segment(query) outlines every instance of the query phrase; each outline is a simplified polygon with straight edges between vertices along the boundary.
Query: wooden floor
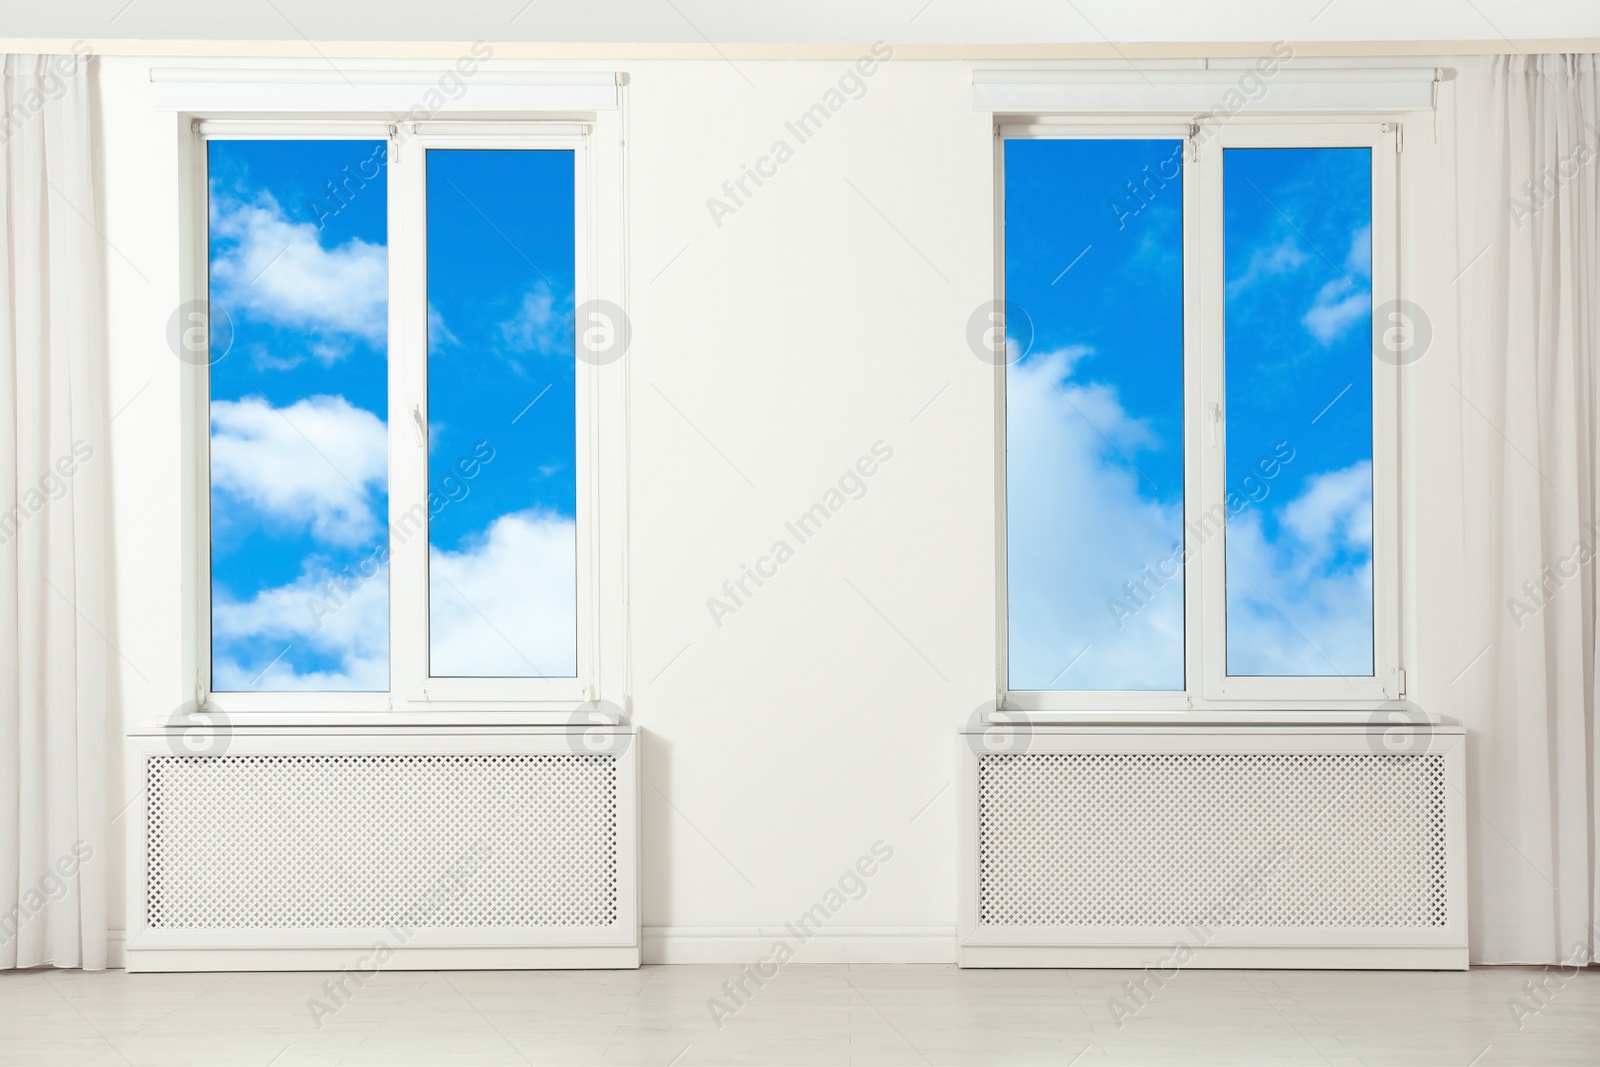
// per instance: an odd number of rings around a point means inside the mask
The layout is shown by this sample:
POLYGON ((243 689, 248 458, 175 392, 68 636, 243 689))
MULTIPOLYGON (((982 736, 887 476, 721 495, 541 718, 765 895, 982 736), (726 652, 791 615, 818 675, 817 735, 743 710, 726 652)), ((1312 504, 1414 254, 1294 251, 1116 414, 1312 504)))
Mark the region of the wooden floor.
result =
POLYGON ((1111 971, 964 971, 942 966, 809 966, 790 964, 738 1003, 722 987, 740 974, 735 966, 671 966, 623 972, 380 972, 347 997, 330 997, 325 973, 139 975, 43 970, 0 973, 0 1064, 248 1064, 281 1067, 306 1064, 1004 1064, 1203 1063, 1471 1065, 1600 1063, 1600 969, 1573 974, 1535 968, 1483 968, 1464 973, 1183 971, 1135 1002, 1122 985, 1137 974, 1111 971), (1544 983, 1537 1000, 1526 984, 1544 983))

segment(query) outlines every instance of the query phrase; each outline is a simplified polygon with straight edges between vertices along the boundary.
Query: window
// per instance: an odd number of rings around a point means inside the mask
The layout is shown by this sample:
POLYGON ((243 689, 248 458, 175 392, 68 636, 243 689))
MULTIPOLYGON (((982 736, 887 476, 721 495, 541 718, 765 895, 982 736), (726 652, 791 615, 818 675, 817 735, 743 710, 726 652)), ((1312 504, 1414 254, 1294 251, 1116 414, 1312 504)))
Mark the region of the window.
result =
POLYGON ((388 190, 385 140, 214 140, 208 143, 209 292, 212 305, 210 358, 211 678, 218 691, 305 690, 386 691, 390 677, 388 488, 389 484, 388 190), (347 171, 344 198, 330 200, 326 187, 347 171))
POLYGON ((224 711, 284 708, 384 710, 489 700, 530 707, 574 704, 594 692, 595 472, 591 433, 600 367, 579 358, 573 317, 596 282, 586 273, 585 140, 582 127, 528 124, 418 125, 201 123, 205 198, 203 293, 209 344, 201 368, 207 417, 201 468, 205 516, 202 687, 224 711))
POLYGON ((1370 148, 1299 148, 1224 148, 1223 167, 1226 483, 1244 502, 1226 518, 1226 672, 1233 676, 1371 675, 1373 670, 1372 583, 1372 349, 1370 148))
POLYGON ((1152 577, 1183 537, 1183 281, 1182 140, 1012 139, 1005 141, 1006 299, 1025 309, 1032 339, 1006 370, 1007 527, 1010 687, 1021 690, 1182 690, 1184 681, 1183 572, 1168 561, 1166 577, 1152 577), (1128 178, 1153 174, 1148 203, 1107 211, 1128 178))
POLYGON ((1391 128, 1359 125, 1152 126, 1060 132, 1043 125, 1002 128, 1004 353, 1003 689, 1018 708, 1178 709, 1258 702, 1356 706, 1398 696, 1397 369, 1386 355, 1375 305, 1395 297, 1393 204, 1396 158, 1391 128))
POLYGON ((433 676, 496 677, 574 677, 577 672, 576 394, 573 326, 574 264, 574 165, 571 150, 429 149, 426 154, 428 359, 427 376, 429 522, 429 661, 433 676))

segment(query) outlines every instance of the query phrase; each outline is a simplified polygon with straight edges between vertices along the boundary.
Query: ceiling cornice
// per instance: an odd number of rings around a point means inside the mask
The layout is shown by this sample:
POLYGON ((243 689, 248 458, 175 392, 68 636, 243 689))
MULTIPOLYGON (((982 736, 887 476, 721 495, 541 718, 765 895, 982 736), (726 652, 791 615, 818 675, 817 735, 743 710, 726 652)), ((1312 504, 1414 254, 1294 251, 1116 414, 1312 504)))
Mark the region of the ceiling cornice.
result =
MULTIPOLYGON (((68 53, 86 46, 96 54, 114 56, 311 58, 316 59, 450 59, 462 54, 473 42, 238 40, 67 38, 0 38, 0 53, 68 53)), ((1003 44, 943 45, 890 43, 898 60, 951 61, 1143 60, 1257 57, 1269 53, 1275 42, 1234 42, 1003 44)), ((491 41, 496 59, 597 60, 851 60, 866 52, 872 44, 738 44, 594 43, 491 41)), ((1600 52, 1600 38, 1557 38, 1510 40, 1497 38, 1468 40, 1312 42, 1291 42, 1297 58, 1402 57, 1600 52)))

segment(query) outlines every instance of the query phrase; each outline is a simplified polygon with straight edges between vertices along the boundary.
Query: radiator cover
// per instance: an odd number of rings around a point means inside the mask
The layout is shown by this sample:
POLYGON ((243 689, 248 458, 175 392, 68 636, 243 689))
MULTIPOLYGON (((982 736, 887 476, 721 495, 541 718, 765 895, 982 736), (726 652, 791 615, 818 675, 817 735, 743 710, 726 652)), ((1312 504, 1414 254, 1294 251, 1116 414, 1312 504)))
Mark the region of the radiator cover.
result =
POLYGON ((431 927, 602 927, 617 922, 617 760, 613 755, 477 755, 157 756, 147 763, 147 924, 152 929, 431 927))
MULTIPOLYGON (((186 966, 180 958, 250 967, 249 952, 281 954, 386 944, 407 947, 423 966, 430 950, 463 950, 439 965, 470 966, 476 952, 487 966, 540 965, 533 957, 509 958, 504 950, 629 949, 637 956, 637 745, 625 726, 598 752, 593 728, 578 734, 560 728, 467 736, 235 732, 218 755, 177 755, 161 737, 135 738, 144 792, 131 853, 136 857, 127 955, 134 970, 186 966)), ((553 954, 550 966, 583 966, 583 955, 553 954)), ((618 965, 612 951, 593 957, 604 966, 618 965)), ((307 966, 336 963, 306 956, 307 966)))
POLYGON ((1435 727, 1413 751, 1391 755, 1366 728, 1275 730, 1228 728, 1036 728, 989 752, 970 731, 961 744, 964 803, 962 962, 968 965, 1141 965, 1181 942, 1219 966, 1456 966, 1466 964, 1459 734, 1435 727))

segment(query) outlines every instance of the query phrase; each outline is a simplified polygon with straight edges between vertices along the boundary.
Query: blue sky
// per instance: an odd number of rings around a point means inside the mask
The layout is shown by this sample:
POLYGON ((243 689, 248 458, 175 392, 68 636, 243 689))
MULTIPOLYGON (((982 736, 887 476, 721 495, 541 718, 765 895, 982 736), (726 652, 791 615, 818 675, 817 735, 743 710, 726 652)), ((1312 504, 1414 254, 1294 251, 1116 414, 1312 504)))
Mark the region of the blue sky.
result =
MULTIPOLYGON (((212 431, 213 683, 216 689, 389 689, 388 590, 388 286, 386 145, 370 141, 214 141, 209 144, 211 296, 233 323, 233 345, 211 369, 212 431)), ((572 152, 429 152, 444 183, 430 190, 429 304, 430 362, 429 488, 434 491, 430 532, 432 666, 437 674, 570 675, 575 672, 575 521, 571 308, 573 285, 572 152)))
POLYGON ((1032 346, 1008 371, 1008 557, 1012 689, 1179 689, 1183 687, 1182 579, 1150 586, 1149 608, 1115 620, 1106 602, 1181 541, 1183 489, 1182 180, 1177 141, 1034 139, 1005 141, 1006 296, 1024 308, 1033 326, 1032 346))
POLYGON ((1372 383, 1370 150, 1363 148, 1226 149, 1224 156, 1225 331, 1229 485, 1238 486, 1257 461, 1285 441, 1296 456, 1273 481, 1265 506, 1251 508, 1229 532, 1228 552, 1229 673, 1372 675, 1371 533, 1372 383))
MULTIPOLYGON (((1177 141, 1063 140, 1006 141, 1006 281, 1008 298, 1022 304, 1034 327, 1031 346, 1008 371, 1008 550, 1010 686, 1015 689, 1183 689, 1183 575, 1173 552, 1182 542, 1182 194, 1177 141)), ((1228 525, 1229 670, 1239 674, 1371 673, 1369 180, 1366 150, 1228 150, 1225 165, 1228 486, 1245 504, 1228 525)))
MULTIPOLYGON (((574 281, 574 164, 572 151, 430 150, 427 161, 429 348, 430 491, 449 500, 462 460, 486 445, 494 457, 477 478, 464 482, 468 494, 439 511, 430 527, 434 675, 574 676, 575 653, 550 647, 551 641, 510 641, 497 632, 499 617, 476 618, 477 596, 461 588, 459 567, 440 566, 483 548, 492 554, 561 541, 572 561, 563 603, 575 603, 576 508, 574 342, 572 328, 574 281), (495 526, 513 516, 518 529, 495 526)), ((575 632, 576 617, 563 612, 560 621, 575 632)), ((546 599, 525 609, 549 612, 546 599)), ((523 564, 508 558, 512 573, 523 564)))

